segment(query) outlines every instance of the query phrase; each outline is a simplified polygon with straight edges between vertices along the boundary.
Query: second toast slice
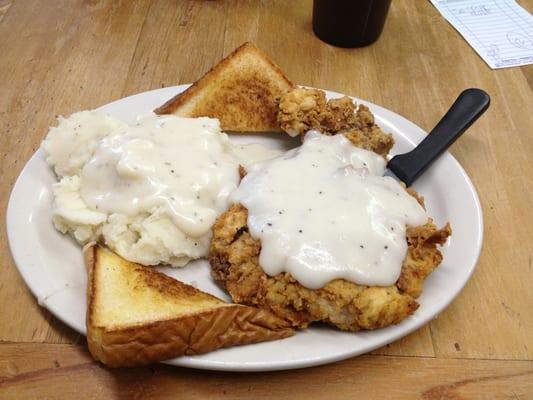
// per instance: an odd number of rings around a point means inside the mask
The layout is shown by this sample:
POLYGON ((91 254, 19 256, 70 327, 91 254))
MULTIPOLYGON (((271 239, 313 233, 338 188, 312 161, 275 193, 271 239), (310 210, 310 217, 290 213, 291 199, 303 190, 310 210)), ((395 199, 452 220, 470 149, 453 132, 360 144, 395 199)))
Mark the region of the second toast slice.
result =
POLYGON ((260 50, 253 44, 248 42, 238 48, 214 67, 185 91, 179 94, 155 110, 155 114, 173 114, 184 117, 198 117, 205 116, 219 119, 222 130, 237 132, 281 131, 277 118, 280 97, 294 87, 293 83, 284 75, 280 68, 276 65, 260 50))
POLYGON ((125 260, 108 249, 93 243, 84 247, 84 256, 88 274, 87 338, 89 349, 93 357, 112 367, 140 365, 164 360, 187 354, 189 355, 203 353, 219 348, 290 337, 293 332, 285 321, 264 310, 236 304, 230 304, 157 271, 125 260))

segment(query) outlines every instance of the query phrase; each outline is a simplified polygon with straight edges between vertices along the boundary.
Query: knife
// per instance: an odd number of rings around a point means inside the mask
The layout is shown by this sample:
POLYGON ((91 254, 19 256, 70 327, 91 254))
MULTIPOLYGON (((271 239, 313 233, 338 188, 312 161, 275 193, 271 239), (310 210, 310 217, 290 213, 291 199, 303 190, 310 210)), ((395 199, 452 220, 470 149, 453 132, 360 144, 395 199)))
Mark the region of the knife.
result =
POLYGON ((462 92, 447 112, 433 129, 412 151, 399 155, 395 156, 388 162, 386 175, 391 175, 390 172, 397 178, 404 182, 408 188, 430 165, 439 156, 455 142, 488 108, 490 104, 490 98, 488 94, 482 90, 477 88, 469 88, 462 92))

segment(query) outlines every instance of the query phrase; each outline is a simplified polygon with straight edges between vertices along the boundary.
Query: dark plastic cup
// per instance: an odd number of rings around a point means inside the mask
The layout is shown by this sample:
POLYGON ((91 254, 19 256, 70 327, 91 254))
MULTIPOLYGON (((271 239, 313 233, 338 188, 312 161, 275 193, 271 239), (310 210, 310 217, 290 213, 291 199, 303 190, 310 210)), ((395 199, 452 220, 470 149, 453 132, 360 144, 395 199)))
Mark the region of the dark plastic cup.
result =
POLYGON ((376 41, 382 32, 388 12, 390 6, 391 0, 314 0, 313 5, 313 17, 312 22, 314 33, 322 40, 332 45, 347 48, 362 47, 370 44, 376 41))

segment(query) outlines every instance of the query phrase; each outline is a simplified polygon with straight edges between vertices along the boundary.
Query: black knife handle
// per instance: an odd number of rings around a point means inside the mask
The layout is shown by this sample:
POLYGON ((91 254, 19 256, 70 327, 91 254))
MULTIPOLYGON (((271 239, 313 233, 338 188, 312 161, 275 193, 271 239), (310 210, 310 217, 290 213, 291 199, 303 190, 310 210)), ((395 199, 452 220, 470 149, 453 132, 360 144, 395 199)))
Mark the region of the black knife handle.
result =
POLYGON ((416 148, 409 152, 393 157, 388 164, 388 168, 401 180, 409 187, 428 167, 433 161, 454 143, 456 139, 480 117, 489 106, 490 102, 490 98, 488 94, 481 89, 473 88, 465 90, 461 93, 448 111, 434 128, 423 140, 416 148))

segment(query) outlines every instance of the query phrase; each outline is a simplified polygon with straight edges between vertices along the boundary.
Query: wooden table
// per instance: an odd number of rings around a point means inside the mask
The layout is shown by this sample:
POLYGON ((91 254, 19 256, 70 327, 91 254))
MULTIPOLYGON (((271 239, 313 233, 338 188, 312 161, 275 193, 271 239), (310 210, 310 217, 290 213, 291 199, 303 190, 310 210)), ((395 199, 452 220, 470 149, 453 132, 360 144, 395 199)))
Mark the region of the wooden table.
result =
MULTIPOLYGON (((346 50, 325 45, 314 36, 310 28, 311 1, 298 1, 74 1, 0 0, 0 211, 3 222, 10 189, 23 166, 37 148, 57 115, 92 108, 137 92, 194 81, 220 58, 245 41, 251 40, 269 54, 296 83, 330 89, 361 97, 402 114, 428 131, 465 87, 481 87, 492 95, 492 107, 451 150, 469 174, 477 188, 484 211, 485 233, 484 247, 475 274, 455 301, 436 319, 408 337, 366 355, 330 365, 301 370, 269 373, 225 373, 193 370, 157 365, 142 368, 110 370, 91 360, 83 338, 40 308, 23 282, 11 258, 4 228, 0 233, 0 398, 126 398, 175 396, 185 398, 346 398, 443 399, 496 398, 533 399, 533 209, 533 118, 533 66, 492 71, 427 1, 394 1, 381 39, 369 48, 346 50)), ((533 1, 519 2, 531 12, 533 1)))

